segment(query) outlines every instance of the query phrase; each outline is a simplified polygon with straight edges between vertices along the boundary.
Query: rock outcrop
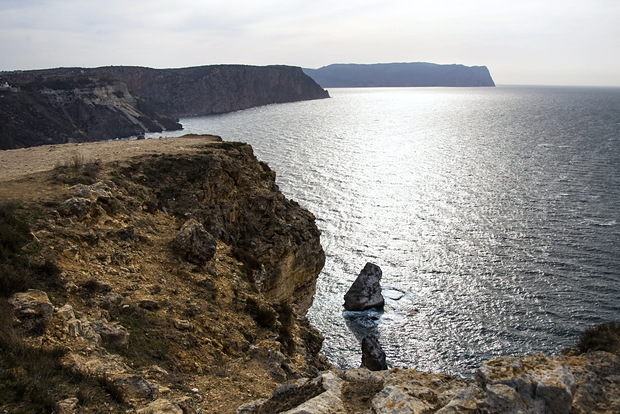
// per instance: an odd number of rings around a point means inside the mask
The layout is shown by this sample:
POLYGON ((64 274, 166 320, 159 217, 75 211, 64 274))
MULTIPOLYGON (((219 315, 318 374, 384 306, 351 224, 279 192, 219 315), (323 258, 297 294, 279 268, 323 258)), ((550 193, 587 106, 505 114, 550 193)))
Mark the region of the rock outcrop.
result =
POLYGON ((218 65, 176 69, 156 69, 137 67, 67 68, 3 73, 1 79, 17 86, 9 91, 0 93, 0 150, 48 144, 112 139, 182 128, 177 118, 183 116, 222 113, 268 104, 290 102, 328 97, 328 93, 319 86, 299 68, 284 66, 271 66, 261 67, 238 65, 218 65))
POLYGON ((285 393, 275 392, 270 399, 248 404, 239 408, 237 413, 275 413, 279 411, 267 409, 275 404, 286 407, 289 412, 319 413, 332 412, 386 414, 391 413, 465 413, 530 414, 611 413, 620 412, 620 360, 617 356, 604 352, 594 352, 575 356, 548 357, 543 355, 535 355, 520 357, 501 357, 485 362, 477 372, 475 380, 467 380, 440 374, 421 373, 411 369, 393 369, 385 371, 373 372, 364 368, 323 373, 321 377, 299 380, 294 384, 283 385, 282 389, 295 388, 297 392, 294 399, 285 393), (323 410, 313 403, 323 395, 297 384, 318 383, 323 378, 339 377, 338 386, 330 389, 329 401, 333 411, 323 410), (345 407, 345 411, 339 411, 341 407, 345 407))
POLYGON ((382 275, 380 267, 372 263, 367 263, 358 276, 344 297, 344 309, 351 311, 361 311, 372 308, 382 308, 384 305, 384 299, 381 292, 380 282, 382 275))
POLYGON ((379 371, 388 369, 386 359, 386 355, 379 342, 377 337, 373 334, 369 332, 362 340, 362 359, 361 366, 372 371, 379 371))
POLYGON ((318 84, 325 88, 334 87, 420 87, 443 86, 466 87, 495 86, 488 69, 484 66, 477 66, 469 67, 455 64, 449 65, 443 65, 419 62, 407 63, 359 64, 333 64, 317 69, 304 69, 304 72, 314 79, 318 84))
MULTIPOLYGON (((313 215, 279 193, 274 172, 255 158, 249 144, 216 142, 209 136, 203 144, 167 155, 156 153, 117 163, 98 165, 96 175, 81 175, 81 170, 61 166, 48 174, 32 176, 24 195, 41 194, 38 189, 52 190, 44 200, 25 198, 19 213, 33 219, 26 225, 8 216, 0 204, 0 225, 18 227, 0 235, 35 245, 37 249, 14 246, 15 253, 35 255, 28 260, 15 258, 16 267, 28 262, 37 273, 23 283, 34 283, 38 290, 12 292, 22 285, 7 277, 0 286, 0 344, 0 368, 10 384, 29 384, 37 380, 39 365, 53 372, 44 392, 28 385, 27 398, 45 401, 50 412, 100 412, 96 402, 109 404, 111 412, 233 412, 240 403, 270 396, 271 391, 285 381, 316 376, 330 366, 320 352, 323 339, 304 316, 312 302, 316 280, 325 260, 313 215), (36 362, 27 367, 22 355, 34 355, 36 362), (57 398, 53 402, 39 397, 47 392, 57 398), (56 270, 43 272, 43 265, 56 270)), ((17 278, 23 267, 13 269, 2 263, 2 276, 17 278)), ((0 410, 16 411, 10 397, 2 398, 0 410)), ((120 149, 135 142, 117 142, 120 149)), ((44 410, 31 405, 32 411, 44 410)))

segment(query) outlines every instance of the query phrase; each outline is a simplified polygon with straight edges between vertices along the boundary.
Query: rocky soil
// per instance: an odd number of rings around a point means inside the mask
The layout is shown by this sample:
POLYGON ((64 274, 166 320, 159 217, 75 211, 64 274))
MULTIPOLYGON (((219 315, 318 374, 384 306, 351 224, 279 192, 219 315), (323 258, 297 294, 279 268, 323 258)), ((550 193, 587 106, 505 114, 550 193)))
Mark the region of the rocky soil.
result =
MULTIPOLYGON (((275 183, 275 173, 255 158, 249 145, 219 142, 213 137, 177 138, 175 149, 107 162, 89 159, 0 183, 3 193, 20 202, 9 209, 29 227, 21 253, 29 252, 33 262, 51 269, 42 279, 38 273, 32 281, 3 280, 4 311, 12 313, 12 329, 0 337, 3 350, 0 373, 7 384, 40 384, 35 367, 27 367, 17 360, 17 350, 57 355, 58 368, 66 381, 50 387, 55 412, 233 412, 241 403, 270 396, 272 390, 287 380, 316 376, 328 366, 319 352, 323 338, 304 318, 313 297, 315 280, 325 261, 313 215, 283 197, 275 183)), ((22 390, 17 386, 0 387, 0 410, 29 412, 35 399, 35 386, 22 390)), ((114 142, 120 152, 143 141, 114 142)))

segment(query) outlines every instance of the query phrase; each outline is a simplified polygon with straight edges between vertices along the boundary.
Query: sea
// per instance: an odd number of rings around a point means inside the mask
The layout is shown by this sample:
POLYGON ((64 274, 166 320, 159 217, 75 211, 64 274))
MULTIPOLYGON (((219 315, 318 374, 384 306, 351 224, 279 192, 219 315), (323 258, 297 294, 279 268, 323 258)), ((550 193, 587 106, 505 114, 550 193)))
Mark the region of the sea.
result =
POLYGON ((308 319, 325 337, 322 351, 332 363, 343 368, 359 367, 361 359, 360 339, 369 332, 378 336, 390 366, 471 377, 482 361, 498 356, 538 353, 554 354, 575 344, 583 329, 620 318, 620 88, 584 87, 500 86, 493 88, 386 88, 330 89, 329 99, 266 106, 220 115, 181 118, 184 130, 166 136, 190 133, 219 135, 225 140, 251 143, 257 157, 276 171, 279 190, 315 214, 327 258, 308 319), (386 306, 383 311, 348 312, 342 307, 344 294, 368 261, 380 265, 386 306))

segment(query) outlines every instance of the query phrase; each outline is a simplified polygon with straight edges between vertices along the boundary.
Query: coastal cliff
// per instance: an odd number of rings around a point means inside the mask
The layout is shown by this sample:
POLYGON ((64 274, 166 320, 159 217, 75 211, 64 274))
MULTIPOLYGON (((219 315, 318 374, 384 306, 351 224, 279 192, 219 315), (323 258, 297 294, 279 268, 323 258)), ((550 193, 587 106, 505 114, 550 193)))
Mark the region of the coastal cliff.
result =
POLYGON ((65 68, 1 73, 0 81, 8 83, 14 87, 0 91, 0 149, 19 148, 47 144, 94 141, 127 137, 148 132, 182 129, 177 117, 224 113, 269 104, 326 98, 330 96, 299 68, 284 66, 270 66, 218 65, 176 69, 156 69, 137 67, 65 68))
POLYGON ((286 66, 269 66, 261 67, 241 65, 214 65, 176 69, 154 69, 134 67, 112 67, 93 69, 95 73, 108 73, 125 83, 131 93, 142 98, 157 111, 179 117, 195 115, 203 115, 225 113, 273 103, 285 103, 305 100, 320 99, 329 97, 328 93, 303 72, 301 68, 286 66))
MULTIPOLYGON (((67 162, 49 171, 1 182, 1 197, 15 200, 0 207, 0 233, 2 240, 0 290, 0 316, 4 322, 0 331, 0 378, 0 407, 10 412, 24 406, 26 411, 61 412, 98 412, 106 404, 113 413, 144 409, 148 404, 169 405, 181 412, 233 412, 238 404, 266 396, 286 380, 317 375, 329 366, 319 352, 323 338, 308 322, 304 314, 312 302, 315 283, 325 259, 313 215, 279 193, 273 170, 256 159, 250 145, 221 142, 220 137, 191 136, 167 140, 173 147, 151 140, 83 144, 75 148, 81 156, 63 146, 39 147, 37 151, 53 151, 67 162), (116 154, 141 146, 146 155, 109 162, 92 159, 90 154, 102 154, 108 147, 116 154), (45 379, 38 379, 43 365, 50 366, 45 379)), ((41 158, 35 148, 13 150, 15 158, 27 154, 25 164, 41 158)))
POLYGON ((0 162, 13 159, 0 174, 0 238, 0 410, 14 412, 97 413, 101 412, 158 413, 414 413, 611 413, 620 411, 620 324, 585 333, 577 347, 560 355, 503 356, 484 362, 471 379, 398 368, 374 372, 363 368, 343 371, 331 366, 320 353, 323 336, 310 325, 304 314, 312 302, 317 277, 325 261, 313 215, 279 193, 273 171, 255 158, 250 145, 224 142, 215 136, 188 136, 172 139, 57 145, 6 151, 0 155, 0 162))
POLYGON ((152 132, 181 129, 181 125, 173 118, 153 111, 143 100, 131 94, 125 84, 106 75, 88 76, 81 74, 73 76, 66 75, 27 78, 24 74, 19 79, 20 87, 15 87, 9 92, 0 92, 0 149, 6 149, 72 142, 85 142, 110 139, 141 134, 147 131, 152 132))
POLYGON ((421 62, 406 63, 358 64, 334 64, 316 69, 304 69, 304 72, 314 79, 318 84, 325 88, 332 87, 431 87, 435 86, 452 87, 493 87, 495 84, 486 66, 443 65, 421 62))

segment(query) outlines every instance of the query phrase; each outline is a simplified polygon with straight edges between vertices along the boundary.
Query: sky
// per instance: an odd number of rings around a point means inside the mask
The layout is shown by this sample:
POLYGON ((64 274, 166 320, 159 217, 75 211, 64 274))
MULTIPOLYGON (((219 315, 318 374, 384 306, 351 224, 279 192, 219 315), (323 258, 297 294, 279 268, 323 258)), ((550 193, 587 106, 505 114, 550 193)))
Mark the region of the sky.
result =
POLYGON ((163 68, 216 64, 287 65, 316 68, 335 63, 426 62, 488 67, 497 85, 585 85, 620 86, 620 0, 467 0, 354 0, 0 0, 0 70, 22 70, 58 67, 94 67, 112 65, 130 65, 163 68))

